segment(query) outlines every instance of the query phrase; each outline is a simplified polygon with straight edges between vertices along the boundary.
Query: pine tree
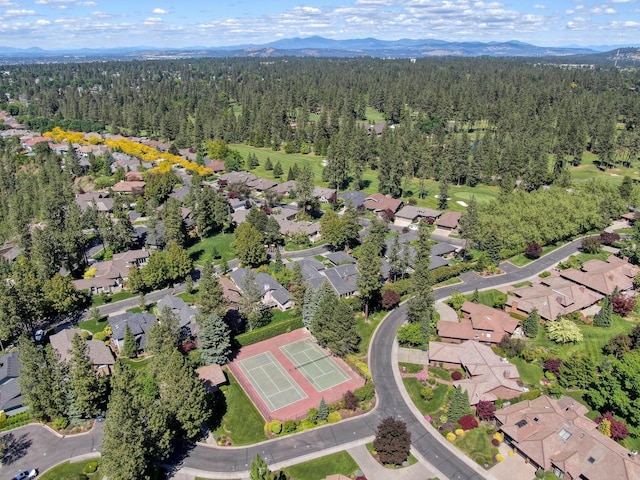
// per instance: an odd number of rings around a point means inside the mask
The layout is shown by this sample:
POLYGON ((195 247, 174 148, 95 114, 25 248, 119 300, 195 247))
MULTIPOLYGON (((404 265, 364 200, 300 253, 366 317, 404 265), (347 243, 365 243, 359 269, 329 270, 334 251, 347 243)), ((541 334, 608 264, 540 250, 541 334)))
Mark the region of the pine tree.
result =
POLYGON ((450 421, 456 422, 462 417, 467 414, 472 413, 470 406, 468 393, 460 387, 456 387, 453 392, 447 412, 450 421))
POLYGON ((439 191, 439 201, 438 205, 440 210, 446 210, 448 205, 448 199, 449 185, 447 179, 444 178, 440 180, 439 191))
POLYGON ((135 338, 128 324, 126 324, 125 331, 123 341, 123 345, 121 351, 121 355, 125 358, 134 358, 137 354, 137 343, 135 338))
POLYGON ((99 382, 88 354, 88 348, 86 340, 80 335, 76 333, 72 340, 72 350, 71 357, 69 361, 69 385, 72 396, 74 406, 78 413, 87 418, 96 414, 100 411, 100 403, 102 395, 101 386, 99 382))
POLYGON ((363 302, 364 306, 365 321, 368 321, 370 305, 374 298, 379 294, 381 286, 381 262, 380 253, 377 245, 368 240, 361 247, 357 265, 358 269, 357 284, 359 295, 363 302))
POLYGON ((529 314, 524 320, 522 325, 524 333, 527 337, 532 338, 536 338, 538 334, 539 325, 540 321, 540 316, 537 309, 533 309, 529 314))
POLYGON ((322 397, 317 410, 316 419, 319 421, 326 421, 328 417, 329 413, 329 408, 325 401, 324 397, 322 397))
POLYGON ((383 419, 377 429, 373 445, 375 449, 380 457, 380 461, 385 465, 389 464, 400 465, 408 458, 411 442, 411 435, 407 428, 405 423, 390 416, 383 419))
POLYGON ((332 290, 325 290, 321 297, 311 324, 311 330, 320 345, 329 349, 335 354, 342 357, 354 351, 358 345, 359 339, 356 329, 355 317, 349 305, 337 297, 332 290))
POLYGON ((223 295, 223 290, 215 271, 213 264, 209 262, 206 262, 201 272, 201 276, 199 282, 199 311, 203 316, 207 316, 213 314, 223 315, 226 306, 226 302, 223 295))
POLYGON ((600 327, 610 327, 612 319, 613 307, 610 296, 605 296, 603 300, 602 306, 599 312, 594 315, 593 322, 594 325, 600 327))
POLYGON ((478 289, 476 288, 473 293, 471 301, 474 303, 480 303, 480 297, 478 289))
POLYGON ((269 157, 267 157, 267 158, 264 165, 264 169, 267 171, 273 170, 273 165, 269 157))
POLYGON ((432 280, 430 270, 430 238, 428 227, 425 223, 421 223, 419 227, 417 243, 415 247, 414 273, 412 277, 412 281, 413 287, 412 291, 413 295, 408 304, 408 317, 410 322, 415 323, 421 323, 423 333, 427 339, 431 332, 431 325, 435 315, 434 305, 435 301, 432 290, 432 280))
POLYGON ((305 303, 305 297, 306 289, 302 272, 302 267, 300 262, 295 262, 291 272, 290 283, 289 281, 288 290, 294 303, 294 309, 297 315, 301 315, 303 311, 303 307, 305 303))
POLYGON ((271 480, 271 472, 269 469, 267 464, 263 458, 257 455, 255 460, 251 462, 250 469, 250 480, 271 480))
POLYGON ((204 317, 200 321, 200 330, 198 334, 198 346, 200 350, 202 361, 207 365, 215 363, 221 365, 226 363, 231 352, 231 334, 228 326, 217 314, 212 314, 204 317))
POLYGON ((287 175, 287 181, 290 181, 295 180, 295 173, 293 169, 293 167, 289 167, 287 175))
POLYGON ((279 159, 273 168, 273 174, 275 178, 279 178, 283 175, 283 171, 282 166, 279 159))

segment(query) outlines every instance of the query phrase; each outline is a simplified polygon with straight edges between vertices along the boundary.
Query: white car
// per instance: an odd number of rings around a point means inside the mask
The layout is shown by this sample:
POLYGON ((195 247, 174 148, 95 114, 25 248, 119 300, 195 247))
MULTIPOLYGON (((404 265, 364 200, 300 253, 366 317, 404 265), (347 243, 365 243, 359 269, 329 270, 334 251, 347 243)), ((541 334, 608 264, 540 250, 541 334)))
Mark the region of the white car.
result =
POLYGON ((37 470, 35 469, 29 469, 31 470, 23 471, 19 472, 16 476, 13 477, 13 480, 18 480, 35 479, 38 474, 37 470))
POLYGON ((44 336, 44 331, 42 330, 37 330, 34 335, 34 340, 37 342, 43 341, 42 340, 44 336))
POLYGON ((413 230, 415 231, 419 229, 419 225, 417 224, 410 224, 408 228, 410 229, 408 230, 413 230))

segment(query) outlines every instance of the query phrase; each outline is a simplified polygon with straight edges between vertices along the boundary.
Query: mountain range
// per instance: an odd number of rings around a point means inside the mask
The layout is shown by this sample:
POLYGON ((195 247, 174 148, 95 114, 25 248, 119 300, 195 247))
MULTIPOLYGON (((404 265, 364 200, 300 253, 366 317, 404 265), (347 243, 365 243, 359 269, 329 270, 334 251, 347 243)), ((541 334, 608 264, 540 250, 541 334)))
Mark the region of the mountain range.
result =
POLYGON ((0 63, 16 63, 82 61, 108 59, 186 58, 211 57, 280 57, 284 56, 327 57, 421 58, 439 56, 476 57, 480 56, 499 57, 536 57, 540 58, 563 57, 587 57, 593 59, 606 59, 611 62, 614 56, 633 61, 640 60, 640 49, 614 46, 574 47, 544 47, 518 41, 496 42, 453 42, 430 39, 405 39, 389 41, 372 38, 340 40, 334 40, 318 36, 283 39, 261 45, 242 45, 213 47, 199 46, 179 48, 164 48, 143 46, 96 49, 81 49, 47 50, 39 48, 22 49, 11 47, 0 47, 0 63))

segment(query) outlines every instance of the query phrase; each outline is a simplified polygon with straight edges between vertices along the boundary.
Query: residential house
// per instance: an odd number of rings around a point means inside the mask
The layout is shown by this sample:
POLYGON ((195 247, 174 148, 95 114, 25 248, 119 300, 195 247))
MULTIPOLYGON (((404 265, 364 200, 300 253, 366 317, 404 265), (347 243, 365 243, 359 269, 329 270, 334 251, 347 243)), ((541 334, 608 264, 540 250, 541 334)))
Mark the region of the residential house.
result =
MULTIPOLYGON (((115 359, 111 350, 103 341, 93 340, 87 340, 88 356, 96 372, 108 375, 114 372, 115 359)), ((67 362, 72 358, 73 346, 72 342, 75 335, 81 335, 81 329, 64 329, 57 333, 50 336, 49 339, 53 349, 58 352, 62 361, 67 362)))
POLYGON ((183 157, 187 160, 193 162, 197 161, 197 154, 194 150, 186 148, 183 148, 178 151, 179 155, 183 157))
POLYGON ((517 367, 506 360, 496 355, 490 347, 482 343, 474 341, 467 341, 459 344, 436 342, 429 342, 429 364, 451 368, 462 368, 466 373, 466 378, 453 382, 456 387, 460 387, 468 393, 471 405, 475 405, 480 401, 494 401, 501 399, 508 400, 520 396, 524 390, 518 383, 519 373, 517 367))
POLYGON ((186 185, 185 185, 178 187, 174 187, 173 191, 169 194, 169 197, 174 198, 181 202, 181 203, 184 202, 187 196, 190 192, 191 191, 191 187, 186 185))
POLYGON ((315 186, 313 190, 313 196, 323 203, 334 203, 336 200, 336 190, 330 188, 315 186))
POLYGON ((219 282, 223 290, 223 298, 227 301, 229 305, 229 309, 237 309, 240 303, 241 299, 241 289, 225 276, 219 277, 219 282))
POLYGON ((157 313, 160 314, 164 308, 168 308, 177 318, 181 338, 185 338, 196 332, 195 331, 196 323, 197 307, 189 306, 182 298, 167 294, 157 302, 156 307, 157 313))
POLYGON ((375 124, 373 124, 367 125, 367 132, 369 136, 374 135, 378 137, 380 137, 382 134, 387 125, 385 121, 383 121, 375 124))
POLYGON ((23 253, 24 249, 21 247, 12 243, 8 243, 0 247, 0 256, 4 261, 11 262, 15 261, 19 255, 23 253))
POLYGON ((394 215, 403 204, 402 200, 393 198, 389 196, 380 193, 376 193, 367 197, 363 203, 366 209, 373 211, 377 213, 390 212, 394 215))
POLYGON ((298 209, 295 207, 290 205, 281 205, 277 207, 274 207, 273 212, 273 216, 280 222, 281 219, 288 220, 293 220, 297 217, 298 209))
POLYGON ((195 370, 198 376, 203 383, 208 393, 213 394, 219 391, 219 387, 227 383, 226 377, 220 365, 213 364, 200 367, 195 370))
POLYGON ((320 222, 300 221, 293 221, 284 219, 276 218, 278 220, 280 227, 280 233, 286 236, 291 236, 303 233, 308 236, 311 242, 313 242, 319 239, 321 235, 320 230, 320 222))
POLYGON ((349 297, 354 296, 357 292, 357 268, 355 264, 346 264, 323 270, 321 273, 331 285, 336 293, 340 297, 349 297))
POLYGON ((346 191, 338 195, 338 198, 343 200, 344 206, 351 204, 354 208, 358 209, 364 206, 364 202, 369 196, 363 192, 359 191, 346 191))
POLYGON ((436 222, 437 228, 450 231, 455 231, 458 227, 461 216, 461 212, 446 212, 439 217, 436 222))
POLYGON ((114 160, 110 167, 111 171, 114 172, 119 168, 122 168, 126 170, 137 171, 140 166, 140 160, 133 156, 120 152, 113 152, 111 155, 114 160))
POLYGON ((526 316, 536 309, 541 318, 548 321, 552 321, 563 315, 567 315, 588 308, 601 300, 604 295, 579 284, 558 276, 553 276, 538 280, 531 285, 511 290, 510 294, 507 298, 507 311, 526 316))
POLYGON ((224 171, 225 170, 225 166, 224 161, 220 160, 209 160, 205 162, 205 167, 211 170, 216 174, 218 174, 224 171))
MULTIPOLYGON (((260 272, 255 275, 255 281, 262 295, 262 303, 269 307, 275 307, 283 311, 292 307, 293 303, 290 298, 288 291, 270 275, 266 273, 260 272)), ((249 270, 243 268, 239 268, 231 272, 230 277, 242 292, 244 280, 249 270)))
POLYGON ((293 269, 296 264, 300 264, 302 276, 305 281, 315 277, 322 276, 319 272, 323 271, 326 267, 324 263, 313 257, 308 257, 301 260, 296 261, 287 263, 286 266, 288 268, 293 269))
POLYGON ((462 306, 461 310, 463 314, 463 318, 457 322, 446 321, 442 320, 438 322, 437 327, 438 336, 445 342, 452 343, 460 343, 467 340, 472 340, 494 345, 500 343, 504 337, 510 336, 517 328, 519 324, 519 320, 512 317, 506 312, 483 305, 466 301, 462 306))
POLYGON ((0 410, 10 415, 18 413, 23 410, 23 400, 18 379, 20 375, 20 369, 21 367, 18 356, 18 350, 15 349, 5 354, 0 356, 0 410))
POLYGON ((109 198, 109 193, 107 192, 95 191, 97 192, 82 193, 76 194, 75 201, 83 212, 91 206, 95 207, 98 211, 106 213, 113 211, 114 202, 113 198, 109 198))
POLYGON ((26 150, 30 152, 34 150, 36 145, 39 143, 44 142, 48 143, 52 141, 51 137, 40 136, 32 137, 21 139, 21 146, 26 150))
POLYGON ((108 322, 112 330, 112 343, 120 352, 123 345, 126 328, 128 326, 136 341, 139 351, 145 350, 146 344, 146 335, 150 327, 158 322, 155 315, 147 313, 136 313, 126 312, 114 316, 108 317, 108 322))
POLYGON ((405 205, 402 209, 395 214, 394 225, 401 227, 407 227, 414 223, 424 219, 432 223, 441 215, 442 211, 410 205, 405 205))
POLYGON ((92 267, 95 271, 93 278, 74 280, 73 282, 78 290, 90 290, 91 294, 108 293, 119 290, 128 277, 129 269, 133 266, 140 267, 145 265, 150 255, 148 250, 143 249, 139 250, 131 250, 113 255, 112 260, 95 263, 92 267))
POLYGON ((295 180, 289 180, 282 183, 276 185, 271 188, 270 191, 280 195, 289 195, 291 191, 295 191, 297 188, 297 184, 295 180))
POLYGON ((635 222, 636 218, 636 212, 628 212, 622 215, 621 214, 621 219, 626 220, 629 224, 633 224, 635 222))
POLYGON ((354 264, 357 262, 355 258, 349 255, 343 251, 338 251, 325 254, 325 258, 326 258, 332 263, 337 266, 337 265, 348 264, 354 264))
POLYGON ((143 181, 143 177, 141 172, 135 171, 130 171, 125 173, 125 181, 132 182, 141 182, 143 181))
POLYGON ((111 187, 112 192, 124 193, 128 193, 134 195, 140 195, 144 194, 144 190, 147 182, 141 181, 126 181, 124 180, 117 183, 111 187))
POLYGON ((171 148, 171 144, 166 142, 161 142, 157 140, 156 140, 149 139, 144 137, 140 139, 140 143, 151 147, 161 152, 166 152, 171 148))
POLYGON ((246 182, 247 186, 258 192, 263 192, 272 188, 279 184, 273 180, 262 178, 256 178, 246 182))
POLYGON ((629 290, 633 288, 635 276, 640 272, 640 267, 629 264, 626 260, 611 254, 606 261, 595 259, 585 262, 582 266, 580 270, 575 269, 571 269, 560 271, 562 277, 584 286, 591 290, 604 295, 608 295, 612 294, 616 287, 621 291, 629 290))
POLYGON ((240 183, 247 183, 258 178, 254 174, 244 171, 232 171, 219 176, 218 181, 226 182, 227 184, 240 183))
POLYGON ((596 423, 586 417, 588 409, 574 399, 564 396, 556 400, 545 395, 532 400, 523 401, 497 410, 495 415, 500 431, 504 434, 505 442, 537 468, 552 472, 559 478, 594 480, 606 479, 629 480, 640 478, 640 461, 636 453, 631 452, 607 436, 598 431, 596 423))

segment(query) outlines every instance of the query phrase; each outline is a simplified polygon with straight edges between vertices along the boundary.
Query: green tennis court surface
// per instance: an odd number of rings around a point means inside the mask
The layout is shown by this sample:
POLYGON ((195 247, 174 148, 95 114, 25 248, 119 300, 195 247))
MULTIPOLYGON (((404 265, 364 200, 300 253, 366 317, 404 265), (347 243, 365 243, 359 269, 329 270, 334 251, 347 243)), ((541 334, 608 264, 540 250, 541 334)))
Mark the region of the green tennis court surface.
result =
POLYGON ((350 376, 324 351, 310 339, 304 339, 293 343, 280 347, 281 351, 290 359, 293 364, 313 386, 319 392, 326 390, 346 381, 350 380, 350 376))
POLYGON ((274 411, 294 403, 307 397, 304 392, 270 352, 264 352, 238 362, 240 368, 256 389, 270 410, 274 411))

